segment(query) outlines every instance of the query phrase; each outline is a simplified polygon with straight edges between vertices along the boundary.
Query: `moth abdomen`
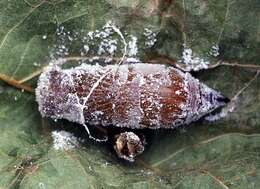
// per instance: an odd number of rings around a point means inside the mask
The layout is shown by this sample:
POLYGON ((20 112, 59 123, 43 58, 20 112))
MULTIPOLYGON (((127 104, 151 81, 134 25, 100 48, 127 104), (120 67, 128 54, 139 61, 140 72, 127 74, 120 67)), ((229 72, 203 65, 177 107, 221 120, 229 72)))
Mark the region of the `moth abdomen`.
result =
POLYGON ((94 125, 125 127, 134 129, 149 128, 174 128, 179 125, 186 124, 197 120, 203 116, 224 105, 226 100, 221 94, 201 83, 190 75, 172 67, 168 67, 161 64, 143 64, 139 64, 121 65, 122 66, 114 65, 103 66, 97 65, 88 65, 84 64, 70 69, 62 69, 56 66, 45 71, 40 77, 36 91, 36 97, 39 104, 39 110, 43 116, 50 117, 57 119, 65 119, 82 124, 87 123, 94 125))

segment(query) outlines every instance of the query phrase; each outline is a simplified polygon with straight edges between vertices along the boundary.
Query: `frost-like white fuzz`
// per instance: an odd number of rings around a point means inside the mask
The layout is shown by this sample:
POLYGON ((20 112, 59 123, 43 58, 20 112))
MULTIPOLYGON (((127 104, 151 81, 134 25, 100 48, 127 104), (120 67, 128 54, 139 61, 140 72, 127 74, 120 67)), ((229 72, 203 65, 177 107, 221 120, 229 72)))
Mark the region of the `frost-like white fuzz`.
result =
POLYGON ((185 64, 185 70, 190 71, 197 71, 203 69, 207 69, 209 64, 209 61, 204 60, 204 59, 197 56, 193 54, 193 52, 191 48, 187 48, 185 44, 184 43, 184 48, 182 53, 182 57, 179 63, 181 63, 185 64))
POLYGON ((78 138, 77 138, 71 133, 64 131, 54 131, 52 132, 53 144, 53 148, 56 150, 68 150, 73 149, 78 146, 79 146, 78 138))

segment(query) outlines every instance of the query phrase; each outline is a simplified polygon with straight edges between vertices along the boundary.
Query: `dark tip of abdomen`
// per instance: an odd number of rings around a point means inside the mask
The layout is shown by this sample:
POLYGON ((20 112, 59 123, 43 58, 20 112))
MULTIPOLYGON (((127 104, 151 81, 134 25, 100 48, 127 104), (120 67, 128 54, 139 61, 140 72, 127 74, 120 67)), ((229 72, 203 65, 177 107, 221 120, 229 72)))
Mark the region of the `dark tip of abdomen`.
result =
POLYGON ((230 99, 222 95, 220 95, 215 99, 220 103, 228 104, 226 103, 230 102, 230 99))

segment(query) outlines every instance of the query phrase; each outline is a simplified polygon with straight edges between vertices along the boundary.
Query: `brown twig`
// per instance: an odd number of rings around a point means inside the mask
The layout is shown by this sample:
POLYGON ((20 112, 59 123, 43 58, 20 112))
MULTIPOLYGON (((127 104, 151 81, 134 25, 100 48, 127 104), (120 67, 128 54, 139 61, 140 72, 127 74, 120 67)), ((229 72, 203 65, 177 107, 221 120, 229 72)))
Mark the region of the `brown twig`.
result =
POLYGON ((241 64, 234 62, 236 63, 221 61, 216 62, 218 63, 209 66, 208 69, 213 69, 220 66, 224 66, 237 67, 245 68, 254 69, 260 70, 260 65, 250 64, 241 64))
POLYGON ((5 83, 9 84, 9 85, 19 89, 21 89, 30 93, 34 93, 34 89, 31 87, 27 85, 19 83, 20 82, 16 80, 11 78, 10 77, 3 74, 0 74, 0 80, 4 81, 5 83))
POLYGON ((260 65, 248 64, 243 64, 235 63, 225 62, 221 62, 220 65, 229 66, 234 67, 238 67, 249 68, 260 69, 260 65))

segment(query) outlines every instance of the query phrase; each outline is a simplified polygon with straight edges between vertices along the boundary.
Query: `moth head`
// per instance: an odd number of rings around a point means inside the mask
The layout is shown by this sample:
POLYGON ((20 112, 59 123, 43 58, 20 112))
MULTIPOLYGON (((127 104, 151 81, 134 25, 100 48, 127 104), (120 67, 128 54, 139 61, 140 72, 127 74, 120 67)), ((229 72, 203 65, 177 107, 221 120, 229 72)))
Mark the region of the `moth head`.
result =
POLYGON ((115 142, 114 148, 119 157, 127 160, 133 162, 135 157, 143 152, 144 150, 145 141, 144 138, 140 138, 139 136, 132 132, 123 132, 125 133, 120 133, 120 134, 115 136, 116 141, 115 142))

